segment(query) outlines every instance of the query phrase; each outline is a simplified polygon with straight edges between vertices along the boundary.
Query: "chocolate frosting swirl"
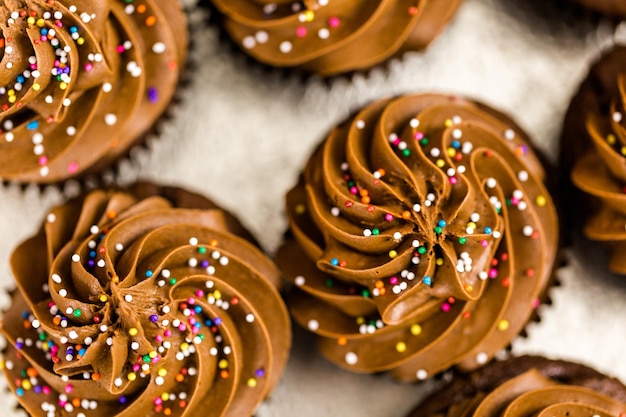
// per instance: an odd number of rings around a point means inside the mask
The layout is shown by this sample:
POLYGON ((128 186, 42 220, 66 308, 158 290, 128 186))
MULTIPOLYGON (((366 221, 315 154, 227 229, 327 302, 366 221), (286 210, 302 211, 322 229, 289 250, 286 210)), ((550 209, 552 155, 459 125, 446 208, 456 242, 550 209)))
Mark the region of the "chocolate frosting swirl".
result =
POLYGON ((38 234, 15 248, 10 262, 19 289, 12 296, 12 305, 3 318, 1 329, 9 343, 5 353, 5 374, 21 405, 33 416, 44 416, 52 410, 68 415, 101 416, 136 416, 157 413, 174 416, 249 416, 277 383, 286 363, 291 340, 288 314, 277 290, 281 278, 274 264, 246 239, 247 233, 233 217, 202 197, 175 189, 140 185, 129 191, 96 191, 52 210, 38 234))
POLYGON ((556 210, 544 185, 545 171, 530 147, 525 134, 507 117, 478 103, 453 97, 422 94, 375 102, 332 131, 310 159, 297 186, 287 195, 287 209, 293 237, 282 246, 276 259, 286 275, 297 286, 288 303, 295 321, 319 335, 319 348, 326 357, 341 366, 360 372, 392 370, 395 377, 402 380, 422 379, 455 365, 467 370, 478 367, 503 348, 524 328, 550 280, 558 246, 556 210))
POLYGON ((551 360, 540 357, 524 356, 501 362, 496 362, 469 375, 459 375, 453 382, 431 396, 411 413, 409 417, 469 417, 473 416, 488 417, 529 417, 533 416, 606 417, 623 417, 626 413, 626 387, 616 379, 610 378, 588 367, 570 362, 551 360))
POLYGON ((180 78, 181 66, 186 60, 188 37, 185 15, 179 2, 150 0, 139 2, 119 0, 88 1, 84 0, 7 0, 0 5, 0 135, 0 179, 23 182, 52 183, 97 172, 105 168, 145 137, 171 101, 180 78))
MULTIPOLYGON (((571 180, 583 193, 579 195, 590 200, 583 233, 590 239, 606 243, 610 253, 609 267, 612 271, 626 275, 626 193, 626 119, 625 101, 626 97, 626 47, 619 47, 606 55, 591 68, 588 78, 582 85, 578 94, 573 100, 565 120, 564 135, 561 152, 567 168, 571 168, 571 180)), ((581 205, 572 198, 570 204, 573 208, 581 205)))
POLYGON ((326 76, 367 69, 410 50, 421 50, 427 47, 453 16, 462 0, 301 0, 297 1, 287 0, 276 1, 260 0, 210 0, 222 15, 222 25, 234 41, 255 59, 272 66, 296 68, 326 76))

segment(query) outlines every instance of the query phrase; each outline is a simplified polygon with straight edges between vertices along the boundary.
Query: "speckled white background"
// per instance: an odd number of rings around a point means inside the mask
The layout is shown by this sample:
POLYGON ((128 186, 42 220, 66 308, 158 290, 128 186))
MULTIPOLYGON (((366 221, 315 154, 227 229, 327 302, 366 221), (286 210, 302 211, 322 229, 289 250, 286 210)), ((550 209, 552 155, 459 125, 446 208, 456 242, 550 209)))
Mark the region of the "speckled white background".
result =
MULTIPOLYGON (((238 215, 270 254, 276 250, 286 225, 282 200, 314 146, 335 123, 368 101, 387 96, 420 91, 435 91, 472 96, 513 115, 544 151, 555 160, 561 121, 570 99, 587 70, 590 61, 614 41, 613 29, 607 22, 560 15, 543 0, 466 0, 447 30, 424 54, 411 54, 365 76, 334 79, 329 84, 313 78, 306 81, 249 66, 247 61, 219 42, 215 29, 196 29, 194 58, 198 62, 191 84, 161 136, 133 154, 132 160, 120 164, 124 182, 140 177, 181 185, 209 195, 238 215)), ((583 362, 626 381, 626 361, 623 354, 626 343, 626 279, 606 273, 604 255, 579 237, 566 254, 570 264, 558 272, 562 285, 552 290, 553 305, 541 307, 541 322, 528 325, 529 337, 514 342, 515 353, 531 352, 583 362)), ((270 399, 258 409, 257 417, 283 416, 402 417, 433 385, 404 385, 394 382, 386 375, 365 376, 347 373, 324 361, 314 350, 312 336, 295 329, 293 353, 282 381, 270 399)), ((59 190, 48 188, 42 194, 35 188, 20 189, 13 186, 0 188, 0 307, 5 308, 9 300, 4 290, 14 287, 7 259, 15 244, 34 232, 49 208, 63 199, 59 190)), ((0 402, 5 416, 23 415, 7 405, 17 401, 4 391, 4 380, 0 381, 0 402)))

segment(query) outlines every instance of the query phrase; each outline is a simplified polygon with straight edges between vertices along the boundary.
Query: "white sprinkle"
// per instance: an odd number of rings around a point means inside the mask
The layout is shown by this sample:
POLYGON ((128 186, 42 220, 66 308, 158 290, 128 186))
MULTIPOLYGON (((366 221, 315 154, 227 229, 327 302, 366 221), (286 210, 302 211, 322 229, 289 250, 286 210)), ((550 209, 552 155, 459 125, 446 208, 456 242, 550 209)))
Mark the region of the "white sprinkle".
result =
POLYGON ((308 329, 312 331, 315 331, 319 329, 319 322, 316 320, 309 320, 307 324, 308 329))
POLYGON ((529 225, 525 225, 522 231, 524 236, 529 237, 533 234, 533 227, 529 225))
POLYGON ((76 128, 73 126, 68 126, 66 130, 66 134, 69 136, 74 136, 76 133, 76 128))
POLYGON ((121 386, 123 382, 121 378, 116 378, 114 381, 114 385, 118 387, 120 387, 121 386))
POLYGON ((506 129, 508 130, 505 130, 504 135, 505 139, 509 140, 513 140, 515 138, 515 134, 514 130, 510 129, 506 129))
POLYGON ((229 261, 229 258, 225 256, 222 256, 219 261, 220 265, 224 266, 228 265, 229 261))
POLYGON ((419 127, 420 123, 418 119, 412 118, 409 123, 410 127, 415 129, 415 128, 419 127))
POLYGON ((335 207, 331 208, 331 214, 335 217, 339 216, 340 214, 340 209, 338 207, 335 207))
POLYGON ((462 131, 459 129, 454 129, 452 132, 452 137, 455 139, 460 139, 462 136, 462 131))
POLYGON ((72 261, 76 263, 80 261, 80 255, 75 253, 74 255, 73 253, 71 260, 72 258, 72 261))
POLYGON ((413 210, 418 213, 421 211, 421 205, 419 204, 414 204, 413 206, 413 210))
POLYGON ((132 302, 133 300, 133 298, 131 294, 126 294, 124 297, 125 301, 128 302, 132 302))
POLYGON ((97 262, 97 266, 101 268, 105 266, 106 264, 104 260, 105 259, 101 259, 97 262))
POLYGON ((8 132, 7 134, 6 132, 5 138, 6 142, 12 142, 14 139, 14 134, 12 132, 8 132))
POLYGON ((105 93, 108 93, 112 91, 112 84, 107 82, 103 84, 102 89, 105 93))
POLYGON ((438 148, 432 148, 430 152, 430 155, 433 157, 439 157, 441 152, 440 151, 438 148))
POLYGON ((363 129, 365 126, 365 122, 362 120, 357 120, 355 124, 356 128, 359 129, 363 129))
POLYGON ((613 121, 617 123, 619 123, 621 122, 623 117, 621 113, 619 112, 614 112, 612 116, 613 121))
POLYGON ((297 276, 294 281, 297 286, 303 286, 305 283, 305 278, 302 276, 297 276))
POLYGON ((285 53, 285 54, 291 52, 292 48, 292 43, 288 41, 283 41, 279 46, 279 48, 280 52, 285 53))
POLYGON ((188 266, 192 268, 193 268, 197 267, 198 263, 198 260, 195 258, 190 258, 188 261, 188 266))
POLYGON ((428 375, 426 371, 423 369, 421 369, 417 371, 416 376, 419 380, 424 380, 426 379, 428 375))
POLYGON ((109 113, 110 114, 106 114, 104 119, 105 123, 109 126, 112 126, 116 124, 117 122, 117 117, 115 114, 109 113))
POLYGON ((370 237, 372 235, 372 231, 369 229, 364 229, 363 231, 363 235, 366 237, 370 237))
POLYGON ((138 350, 140 345, 139 344, 138 342, 132 342, 131 344, 131 348, 133 351, 137 351, 138 350))
POLYGON ((395 232, 393 236, 394 239, 396 240, 400 240, 402 237, 402 233, 398 232, 395 232))
POLYGON ((479 353, 476 357, 476 362, 481 365, 485 364, 486 363, 488 359, 488 355, 486 353, 482 352, 483 353, 479 353))
POLYGON ((253 323, 255 319, 255 316, 253 314, 249 313, 250 314, 247 314, 245 318, 248 323, 253 323))
POLYGON ((62 278, 57 274, 52 274, 51 279, 56 283, 60 284, 62 282, 62 278))
POLYGON ((246 49, 251 49, 255 47, 256 45, 256 41, 254 37, 252 36, 247 36, 243 38, 242 42, 242 46, 246 49))
POLYGON ((345 356, 345 362, 349 365, 355 365, 358 361, 358 356, 353 352, 348 352, 345 356))
POLYGON ((327 28, 323 28, 318 31, 318 35, 320 39, 326 39, 330 36, 330 32, 327 28))
POLYGON ((70 339, 74 340, 78 338, 78 335, 76 331, 72 330, 73 331, 70 331, 68 335, 70 339))
POLYGON ((255 33, 255 37, 256 41, 260 44, 264 44, 265 43, 269 40, 269 34, 265 31, 259 31, 255 33))
POLYGON ((486 184, 488 188, 492 189, 496 187, 497 181, 493 178, 488 178, 486 184))
POLYGON ((529 176, 528 172, 524 170, 523 170, 518 173, 518 179, 522 182, 524 182, 528 180, 529 176))
POLYGON ((124 248, 123 244, 121 243, 117 243, 114 248, 115 248, 115 250, 119 252, 123 250, 124 248))
POLYGON ((152 51, 156 54, 161 54, 166 51, 166 45, 162 42, 156 42, 158 43, 154 43, 152 47, 152 51))

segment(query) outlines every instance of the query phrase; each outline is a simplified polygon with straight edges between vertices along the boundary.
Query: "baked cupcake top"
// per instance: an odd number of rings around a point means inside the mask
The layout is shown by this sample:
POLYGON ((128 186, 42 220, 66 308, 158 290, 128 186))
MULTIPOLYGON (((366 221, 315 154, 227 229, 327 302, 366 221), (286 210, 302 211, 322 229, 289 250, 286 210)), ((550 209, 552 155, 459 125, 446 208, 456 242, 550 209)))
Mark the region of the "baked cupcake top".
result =
POLYGON ((121 0, 83 1, 8 0, 0 5, 0 173, 0 179, 29 183, 53 183, 100 171, 124 154, 148 133, 171 101, 180 78, 181 67, 186 60, 188 38, 186 18, 179 1, 146 0, 140 3, 121 0))
POLYGON ((171 416, 224 415, 249 416, 277 383, 286 363, 291 337, 287 312, 276 288, 281 280, 275 265, 246 239, 247 233, 233 217, 202 197, 177 189, 142 184, 126 191, 96 191, 51 210, 38 233, 18 246, 12 254, 11 265, 18 287, 12 295, 12 304, 2 319, 1 330, 9 343, 4 356, 4 372, 22 407, 33 416, 55 412, 81 412, 84 416, 149 415, 162 412, 171 416))
POLYGON ((411 413, 409 417, 462 416, 500 417, 527 416, 614 417, 623 417, 626 413, 626 387, 616 379, 608 377, 588 367, 569 362, 533 356, 524 356, 500 362, 495 362, 468 375, 458 375, 453 382, 431 396, 411 413))
MULTIPOLYGON (((584 192, 585 200, 590 200, 585 217, 584 233, 590 239, 607 243, 610 253, 609 268, 616 273, 626 274, 626 193, 626 119, 625 101, 626 97, 626 47, 617 47, 599 60, 591 69, 589 75, 572 101, 565 122, 561 153, 566 168, 571 168, 571 179, 575 186, 584 192)), ((570 205, 580 208, 575 200, 571 200, 570 205)))
POLYGON ((348 72, 366 70, 406 51, 424 49, 439 33, 455 13, 462 0, 314 0, 294 1, 290 0, 274 2, 251 0, 210 0, 222 15, 222 25, 234 41, 247 53, 256 59, 271 66, 296 68, 324 76, 330 76, 348 72))
POLYGON ((523 330, 550 281, 558 247, 558 229, 556 211, 544 183, 546 175, 524 132, 505 116, 477 102, 441 95, 421 94, 374 102, 332 131, 310 159, 297 186, 286 197, 292 236, 280 249, 276 261, 297 289, 287 298, 294 320, 319 335, 319 348, 328 359, 346 368, 360 372, 392 370, 395 377, 402 380, 424 379, 454 365, 471 370, 485 363, 523 330))

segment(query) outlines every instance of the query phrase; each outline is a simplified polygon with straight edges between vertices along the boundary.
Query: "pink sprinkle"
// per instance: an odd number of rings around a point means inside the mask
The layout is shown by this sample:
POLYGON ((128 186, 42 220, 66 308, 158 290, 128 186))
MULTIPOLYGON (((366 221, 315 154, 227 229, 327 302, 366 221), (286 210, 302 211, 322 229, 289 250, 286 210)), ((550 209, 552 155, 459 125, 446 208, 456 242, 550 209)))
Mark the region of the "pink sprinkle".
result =
POLYGON ((204 292, 201 290, 197 290, 196 293, 196 297, 200 297, 199 298, 204 296, 204 292))
POLYGON ((353 186, 354 187, 350 187, 350 193, 354 195, 358 194, 358 190, 357 187, 353 186))
POLYGON ((152 364, 153 362, 154 364, 159 362, 160 358, 161 357, 157 356, 151 359, 152 364))
POLYGON ((47 156, 40 156, 38 160, 39 165, 41 165, 42 166, 47 164, 48 163, 48 159, 47 156))
POLYGON ((37 64, 30 64, 30 69, 34 71, 37 70, 37 64))
POLYGON ((305 27, 301 26, 296 29, 296 35, 301 38, 305 37, 307 33, 307 29, 305 27))
POLYGON ((334 16, 329 19, 328 23, 331 28, 336 28, 338 27, 340 23, 340 19, 338 17, 334 16))
POLYGON ((64 408, 67 403, 66 401, 59 400, 58 403, 61 408, 64 408))
POLYGON ((398 146, 400 143, 401 142, 399 138, 398 138, 394 140, 393 143, 396 146, 398 146))
POLYGON ((42 42, 46 42, 47 40, 47 36, 43 36, 43 34, 40 38, 41 43, 42 42))
POLYGON ((172 333, 171 334, 171 330, 167 329, 168 330, 165 330, 164 334, 166 337, 170 337, 172 333))
POLYGON ((138 372, 140 369, 140 365, 138 364, 134 364, 132 368, 133 372, 138 372))
POLYGON ((155 405, 161 405, 162 403, 162 399, 160 397, 156 397, 154 401, 155 405))
POLYGON ((90 72, 93 68, 93 64, 91 63, 87 63, 85 66, 85 71, 90 72))
POLYGON ((200 332, 199 328, 195 327, 192 327, 192 334, 196 335, 197 334, 200 332))
POLYGON ((155 340, 159 343, 160 343, 164 340, 163 339, 161 335, 157 335, 156 337, 155 335, 155 340))
POLYGON ((449 180, 449 182, 453 185, 457 184, 457 178, 455 177, 450 177, 449 180))
POLYGON ((494 268, 491 268, 488 273, 489 278, 493 279, 497 277, 498 275, 498 270, 494 268))
POLYGON ((117 48, 117 52, 119 53, 123 53, 125 50, 123 45, 119 45, 117 48))
POLYGON ((67 168, 68 172, 72 173, 73 174, 77 172, 78 170, 78 163, 74 161, 69 164, 67 168))
POLYGON ((423 132, 416 132, 414 135, 415 140, 420 140, 424 138, 424 136, 423 132))
POLYGON ((393 219, 393 216, 389 213, 388 212, 385 216, 385 220, 390 221, 394 220, 393 219))
POLYGON ((63 23, 59 20, 58 19, 55 23, 57 27, 61 28, 62 26, 63 28, 63 23))
POLYGON ((184 332, 186 329, 186 325, 183 323, 181 323, 178 328, 178 329, 180 332, 184 332))
POLYGON ((451 307, 451 305, 447 303, 443 303, 441 307, 442 311, 447 313, 448 312, 450 311, 451 307))
POLYGON ((519 199, 515 198, 511 198, 511 202, 513 206, 517 206, 519 203, 519 199))
POLYGON ((390 278, 390 282, 393 286, 394 285, 398 283, 398 278, 394 276, 390 278))
POLYGON ((70 384, 69 384, 65 386, 65 392, 69 394, 72 393, 73 389, 73 386, 70 384))
POLYGON ((42 389, 42 390, 45 395, 49 395, 51 392, 51 388, 47 386, 44 386, 42 389))
POLYGON ((483 239, 482 241, 481 239, 481 246, 486 247, 488 246, 488 242, 487 241, 483 239))
POLYGON ((539 298, 535 298, 535 300, 533 302, 533 306, 534 308, 538 308, 540 306, 540 302, 539 298))
POLYGON ((194 305, 195 303, 195 299, 190 297, 191 298, 188 298, 187 302, 189 303, 187 304, 194 305))

